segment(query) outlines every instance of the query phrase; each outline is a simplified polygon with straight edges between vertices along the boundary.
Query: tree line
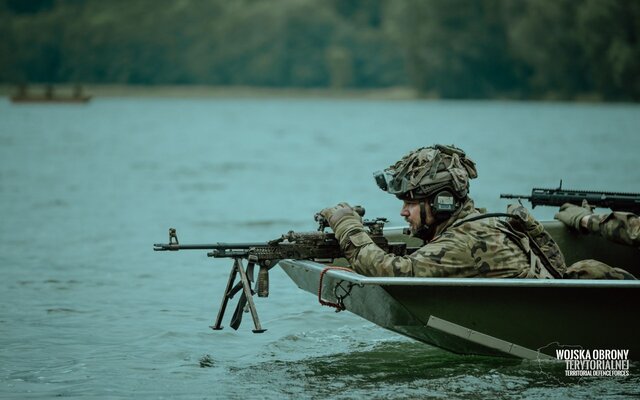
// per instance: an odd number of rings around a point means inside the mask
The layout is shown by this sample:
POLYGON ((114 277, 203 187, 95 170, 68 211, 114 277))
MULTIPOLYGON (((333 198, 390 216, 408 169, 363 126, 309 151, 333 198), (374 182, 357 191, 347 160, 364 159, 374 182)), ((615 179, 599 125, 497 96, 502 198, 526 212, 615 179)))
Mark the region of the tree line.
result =
POLYGON ((409 85, 425 96, 448 98, 545 98, 564 99, 591 98, 606 100, 636 101, 640 99, 640 2, 636 0, 306 0, 178 0, 168 1, 146 0, 0 0, 0 82, 15 84, 28 82, 45 83, 190 84, 317 88, 380 88, 409 85))

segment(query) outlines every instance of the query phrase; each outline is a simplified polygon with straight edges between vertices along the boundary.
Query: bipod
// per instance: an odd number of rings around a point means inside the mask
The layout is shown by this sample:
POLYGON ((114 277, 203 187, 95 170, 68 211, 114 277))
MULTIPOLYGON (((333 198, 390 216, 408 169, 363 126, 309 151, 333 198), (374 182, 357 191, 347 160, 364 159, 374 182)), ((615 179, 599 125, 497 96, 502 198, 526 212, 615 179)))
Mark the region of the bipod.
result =
POLYGON ((236 331, 240 325, 245 306, 249 308, 255 327, 252 331, 255 333, 262 333, 266 331, 261 326, 253 299, 253 291, 250 283, 253 279, 253 271, 257 258, 253 255, 248 257, 248 262, 246 272, 243 266, 242 257, 234 257, 234 261, 229 278, 215 324, 210 327, 214 330, 220 330, 224 328, 221 325, 228 302, 239 290, 243 291, 231 321, 230 326, 236 331), (235 280, 238 272, 240 276, 240 281, 234 285, 235 280))

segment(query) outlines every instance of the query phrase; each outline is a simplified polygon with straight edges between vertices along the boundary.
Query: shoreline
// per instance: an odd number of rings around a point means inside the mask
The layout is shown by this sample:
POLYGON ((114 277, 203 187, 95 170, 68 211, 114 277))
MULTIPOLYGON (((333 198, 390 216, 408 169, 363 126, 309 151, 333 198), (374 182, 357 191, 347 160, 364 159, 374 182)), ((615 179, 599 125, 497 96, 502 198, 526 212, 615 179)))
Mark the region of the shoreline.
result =
MULTIPOLYGON (((205 98, 218 99, 266 99, 270 98, 356 100, 386 100, 390 101, 417 100, 467 101, 530 102, 577 104, 621 104, 636 105, 640 103, 629 100, 625 101, 607 101, 597 94, 583 94, 572 99, 565 99, 552 93, 539 98, 524 98, 505 96, 501 96, 490 98, 473 98, 457 99, 443 98, 434 93, 420 93, 411 87, 403 86, 384 88, 359 89, 355 88, 340 89, 334 88, 289 88, 237 86, 183 85, 135 85, 113 84, 87 84, 82 86, 81 96, 87 96, 93 99, 98 98, 186 98, 201 99, 205 98)), ((64 100, 73 97, 76 84, 65 83, 53 85, 55 98, 64 100)), ((47 85, 39 83, 27 86, 27 97, 39 98, 45 96, 47 85)), ((0 96, 9 99, 18 93, 18 85, 0 84, 0 96)))
MULTIPOLYGON (((412 100, 421 98, 414 89, 407 87, 399 87, 368 89, 299 88, 276 88, 237 86, 178 85, 127 85, 105 84, 88 84, 82 86, 82 94, 94 98, 127 97, 167 98, 305 98, 356 99, 391 100, 412 100)), ((54 97, 67 98, 72 96, 75 85, 71 84, 55 84, 54 89, 54 97)), ((34 84, 27 87, 29 96, 38 97, 45 93, 46 84, 34 84)), ((17 85, 0 85, 0 96, 10 97, 18 93, 17 85)))

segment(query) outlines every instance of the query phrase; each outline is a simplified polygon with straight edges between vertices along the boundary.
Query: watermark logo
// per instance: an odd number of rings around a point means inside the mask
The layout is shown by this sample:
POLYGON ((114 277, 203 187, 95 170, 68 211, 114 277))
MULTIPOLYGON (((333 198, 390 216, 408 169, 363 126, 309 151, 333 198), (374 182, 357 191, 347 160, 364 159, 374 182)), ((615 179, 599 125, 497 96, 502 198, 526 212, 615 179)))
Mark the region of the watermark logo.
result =
POLYGON ((564 384, 570 381, 579 384, 585 379, 601 379, 601 377, 609 377, 609 379, 625 379, 630 376, 630 351, 626 349, 586 349, 579 345, 563 345, 557 342, 553 342, 537 350, 539 355, 537 360, 539 372, 560 384, 564 384), (563 375, 558 369, 564 367, 563 375))
POLYGON ((625 377, 629 376, 629 350, 621 349, 593 349, 557 348, 555 352, 556 359, 565 363, 565 376, 570 377, 625 377))

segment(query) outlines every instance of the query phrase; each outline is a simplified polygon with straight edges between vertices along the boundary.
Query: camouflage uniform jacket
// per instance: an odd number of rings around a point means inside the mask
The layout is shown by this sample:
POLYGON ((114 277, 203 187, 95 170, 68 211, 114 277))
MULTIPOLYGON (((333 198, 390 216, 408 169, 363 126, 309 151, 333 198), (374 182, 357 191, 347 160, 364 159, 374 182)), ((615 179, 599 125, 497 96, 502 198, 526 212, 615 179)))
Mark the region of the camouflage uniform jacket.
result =
POLYGON ((531 250, 528 237, 512 228, 509 224, 495 217, 491 217, 470 221, 465 220, 482 215, 474 207, 474 202, 470 198, 448 221, 439 227, 434 239, 410 255, 404 256, 396 256, 385 252, 376 245, 366 233, 359 221, 351 219, 339 222, 335 228, 336 235, 348 261, 357 272, 369 276, 455 277, 520 278, 552 278, 539 259, 531 250))
POLYGON ((614 212, 604 215, 593 215, 588 218, 587 228, 590 232, 597 233, 614 242, 634 246, 640 246, 640 217, 635 214, 627 212, 614 212))

